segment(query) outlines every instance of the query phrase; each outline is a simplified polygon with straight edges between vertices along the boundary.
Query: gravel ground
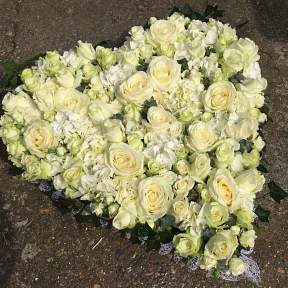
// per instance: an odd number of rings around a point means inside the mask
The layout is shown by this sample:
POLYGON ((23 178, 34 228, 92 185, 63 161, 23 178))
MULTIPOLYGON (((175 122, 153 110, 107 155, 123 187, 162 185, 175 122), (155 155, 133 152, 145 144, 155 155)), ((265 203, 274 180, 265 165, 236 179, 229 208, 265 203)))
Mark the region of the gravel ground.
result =
MULTIPOLYGON (((201 271, 193 272, 183 265, 171 262, 166 256, 160 256, 154 252, 146 252, 143 247, 135 245, 108 229, 77 224, 70 214, 62 214, 36 186, 22 181, 18 173, 7 160, 5 148, 1 143, 0 175, 0 287, 71 287, 90 288, 124 287, 252 287, 252 284, 244 281, 232 283, 207 279, 206 273, 201 271), (92 249, 101 238, 99 245, 92 249)), ((36 54, 49 49, 66 49, 75 45, 79 38, 96 44, 104 39, 117 39, 133 25, 143 24, 149 16, 166 16, 174 5, 184 1, 154 0, 123 1, 83 0, 79 1, 69 0, 0 0, 0 61, 15 60, 20 62, 36 54)), ((273 121, 265 125, 264 134, 267 144, 264 157, 269 167, 269 176, 288 190, 288 137, 287 120, 288 100, 287 96, 288 52, 288 7, 287 0, 236 0, 208 1, 219 4, 220 8, 226 11, 225 20, 235 26, 249 19, 249 23, 239 30, 240 35, 252 38, 260 46, 261 62, 263 74, 269 81, 267 96, 270 104, 273 121)), ((265 225, 261 224, 256 246, 256 250, 253 255, 262 270, 262 287, 268 288, 287 287, 288 273, 287 263, 288 257, 287 249, 288 239, 287 227, 288 211, 288 200, 283 201, 281 205, 264 198, 258 200, 263 206, 271 210, 271 221, 265 225)), ((202 10, 206 1, 196 1, 188 1, 195 9, 202 10)))

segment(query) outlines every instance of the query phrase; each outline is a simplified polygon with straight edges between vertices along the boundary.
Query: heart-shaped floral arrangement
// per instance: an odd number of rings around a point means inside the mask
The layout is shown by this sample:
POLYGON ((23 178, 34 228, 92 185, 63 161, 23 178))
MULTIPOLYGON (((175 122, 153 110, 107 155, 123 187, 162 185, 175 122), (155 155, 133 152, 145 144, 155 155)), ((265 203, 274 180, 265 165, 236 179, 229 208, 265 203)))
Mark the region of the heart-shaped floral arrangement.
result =
POLYGON ((247 272, 249 264, 245 251, 253 247, 256 236, 253 227, 255 194, 262 189, 264 178, 257 169, 264 143, 258 132, 259 126, 267 119, 261 108, 264 104, 263 92, 268 84, 260 72, 258 49, 254 42, 246 38, 238 38, 235 30, 228 25, 205 16, 201 22, 199 15, 194 13, 190 18, 178 12, 164 20, 150 19, 146 29, 141 26, 132 27, 123 45, 118 48, 94 47, 90 44, 79 41, 78 47, 61 55, 56 51, 48 52, 37 60, 35 65, 22 71, 21 76, 22 83, 12 92, 7 93, 3 100, 4 114, 1 119, 1 135, 13 164, 24 170, 23 176, 27 181, 47 180, 54 184, 52 197, 59 202, 68 202, 68 206, 73 206, 79 220, 87 219, 93 222, 113 219, 112 225, 137 242, 144 242, 149 246, 188 259, 202 268, 233 277, 247 272))

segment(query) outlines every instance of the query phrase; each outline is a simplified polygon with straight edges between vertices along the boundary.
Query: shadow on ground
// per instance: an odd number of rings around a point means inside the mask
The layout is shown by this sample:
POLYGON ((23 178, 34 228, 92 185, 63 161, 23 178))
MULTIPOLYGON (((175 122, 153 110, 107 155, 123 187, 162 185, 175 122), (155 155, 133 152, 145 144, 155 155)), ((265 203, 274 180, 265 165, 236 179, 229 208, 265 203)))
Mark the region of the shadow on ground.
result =
POLYGON ((15 236, 14 229, 11 222, 9 220, 7 214, 7 207, 3 201, 1 194, 5 191, 0 191, 0 286, 5 287, 14 269, 16 256, 14 248, 15 242, 15 236))
POLYGON ((252 0, 251 3, 254 9, 256 26, 257 30, 267 38, 272 40, 284 42, 288 42, 288 18, 287 14, 288 10, 288 0, 252 0))

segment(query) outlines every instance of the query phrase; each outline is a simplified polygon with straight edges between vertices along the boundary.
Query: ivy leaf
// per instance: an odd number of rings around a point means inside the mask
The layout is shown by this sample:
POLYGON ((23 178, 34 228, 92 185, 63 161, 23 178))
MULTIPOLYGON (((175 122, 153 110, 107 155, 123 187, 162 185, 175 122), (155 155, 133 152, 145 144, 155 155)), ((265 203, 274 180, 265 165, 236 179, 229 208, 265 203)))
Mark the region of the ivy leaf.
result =
POLYGON ((114 114, 111 116, 111 119, 114 119, 122 121, 124 120, 123 115, 124 114, 118 113, 114 114))
POLYGON ((149 64, 144 62, 145 63, 140 63, 137 67, 137 71, 142 71, 146 72, 148 68, 149 64))
POLYGON ((173 233, 172 235, 171 231, 165 230, 167 231, 163 231, 159 232, 159 234, 160 242, 166 244, 164 243, 168 243, 172 241, 173 239, 173 233))
POLYGON ((147 114, 150 107, 157 106, 157 104, 156 100, 152 97, 150 99, 145 101, 144 104, 143 108, 141 112, 141 115, 143 119, 147 119, 147 114))
POLYGON ((78 214, 74 215, 77 222, 83 224, 96 224, 94 225, 98 226, 100 225, 100 221, 98 217, 95 215, 87 215, 78 214))
POLYGON ((231 78, 227 79, 235 85, 243 81, 244 80, 243 71, 243 70, 240 71, 230 77, 231 78))
POLYGON ((218 279, 220 278, 220 272, 219 268, 214 268, 212 272, 212 274, 213 278, 218 279))
POLYGON ((18 78, 18 73, 19 67, 14 61, 12 62, 6 62, 2 64, 3 69, 5 74, 7 77, 9 84, 11 87, 15 87, 17 86, 18 78))
POLYGON ((188 63, 187 59, 183 59, 176 61, 179 62, 177 63, 181 65, 181 72, 186 71, 184 70, 188 70, 189 66, 188 68, 188 63))
POLYGON ((265 209, 259 205, 258 205, 255 210, 255 213, 258 217, 260 221, 265 222, 269 222, 270 211, 265 209))
POLYGON ((251 143, 247 140, 246 139, 242 139, 239 141, 240 147, 240 152, 242 153, 246 152, 250 153, 253 149, 253 147, 251 143))
POLYGON ((16 72, 17 74, 18 65, 13 61, 11 62, 6 62, 2 64, 2 66, 6 75, 9 78, 7 79, 11 79, 15 74, 16 72))
POLYGON ((161 244, 159 240, 155 239, 150 239, 152 240, 147 240, 146 244, 146 248, 148 251, 155 250, 159 250, 161 246, 161 244))
POLYGON ((262 164, 260 164, 257 168, 258 170, 264 173, 268 173, 268 169, 262 164))
POLYGON ((211 18, 217 19, 218 18, 223 17, 224 13, 224 10, 218 9, 218 6, 216 5, 207 5, 206 9, 204 13, 204 18, 207 22, 208 21, 210 17, 211 18))
POLYGON ((288 193, 285 191, 278 185, 273 181, 272 181, 268 183, 268 186, 270 191, 270 195, 275 201, 279 203, 284 199, 287 197, 288 197, 288 193))

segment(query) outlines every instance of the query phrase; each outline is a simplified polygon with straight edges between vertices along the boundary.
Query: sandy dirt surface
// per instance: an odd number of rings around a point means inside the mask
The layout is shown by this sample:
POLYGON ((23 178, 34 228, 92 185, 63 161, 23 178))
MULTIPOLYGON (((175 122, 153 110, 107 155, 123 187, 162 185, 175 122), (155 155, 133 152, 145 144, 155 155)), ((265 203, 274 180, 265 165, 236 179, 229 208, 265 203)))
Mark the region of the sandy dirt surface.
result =
MULTIPOLYGON (((4 146, 1 142, 0 175, 0 287, 16 288, 21 287, 56 287, 98 288, 115 287, 195 287, 252 287, 252 284, 244 281, 233 283, 207 279, 206 273, 201 271, 193 272, 184 265, 171 262, 168 258, 159 255, 155 252, 146 252, 142 246, 134 245, 109 229, 77 224, 72 215, 62 214, 51 202, 47 196, 40 192, 37 186, 22 181, 19 174, 8 161, 4 146), (92 249, 101 238, 102 240, 97 247, 92 249)), ((120 38, 131 26, 144 24, 146 19, 152 16, 162 17, 168 14, 174 5, 183 3, 183 1, 161 0, 139 1, 113 0, 0 0, 0 61, 15 60, 19 62, 46 50, 58 49, 62 51, 76 45, 78 38, 96 44, 103 40, 120 38)), ((269 176, 287 190, 288 186, 288 98, 287 94, 288 86, 288 4, 287 0, 221 0, 208 2, 217 4, 226 11, 223 21, 229 22, 234 26, 249 20, 248 24, 239 30, 240 35, 252 38, 259 45, 263 74, 269 81, 267 96, 273 121, 265 125, 264 134, 267 145, 264 157, 269 167, 269 176)), ((280 288, 287 287, 288 273, 288 229, 288 203, 286 199, 281 205, 263 198, 257 201, 272 211, 269 224, 261 225, 255 251, 253 255, 262 270, 262 287, 280 288)), ((188 1, 195 9, 202 10, 207 1, 188 1)), ((259 197, 268 191, 265 189, 259 197)))

